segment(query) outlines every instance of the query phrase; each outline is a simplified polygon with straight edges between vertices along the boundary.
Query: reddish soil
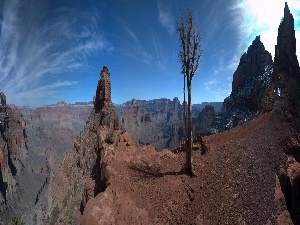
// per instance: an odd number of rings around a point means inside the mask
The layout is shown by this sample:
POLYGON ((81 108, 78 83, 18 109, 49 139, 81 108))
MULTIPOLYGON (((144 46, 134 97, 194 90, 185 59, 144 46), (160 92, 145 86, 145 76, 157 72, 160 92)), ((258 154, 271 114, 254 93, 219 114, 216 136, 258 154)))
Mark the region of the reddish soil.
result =
POLYGON ((287 157, 284 153, 283 141, 296 134, 289 123, 281 122, 273 113, 267 113, 247 123, 243 124, 232 130, 203 138, 209 150, 202 156, 200 151, 193 151, 194 172, 199 176, 191 178, 180 172, 185 160, 185 153, 181 152, 177 154, 165 150, 160 153, 156 152, 152 146, 139 146, 129 141, 130 137, 126 134, 122 137, 118 147, 111 151, 107 149, 106 156, 106 170, 109 175, 108 186, 104 192, 89 200, 80 219, 80 224, 293 224, 286 206, 278 177, 280 170, 286 170, 285 165, 287 157))

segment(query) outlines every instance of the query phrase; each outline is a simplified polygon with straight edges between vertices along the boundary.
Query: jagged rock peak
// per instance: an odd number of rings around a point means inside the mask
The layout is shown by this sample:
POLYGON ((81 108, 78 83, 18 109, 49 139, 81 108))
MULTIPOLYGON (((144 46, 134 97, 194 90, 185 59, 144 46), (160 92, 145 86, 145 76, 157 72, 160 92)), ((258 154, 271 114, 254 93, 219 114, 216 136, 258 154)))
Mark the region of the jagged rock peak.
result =
POLYGON ((94 104, 95 112, 99 112, 103 107, 112 107, 111 94, 111 86, 110 73, 107 67, 105 66, 103 66, 103 67, 100 74, 100 79, 98 82, 97 88, 96 91, 96 95, 94 98, 94 104))
POLYGON ((253 41, 251 45, 249 47, 247 51, 247 55, 248 54, 252 52, 257 50, 261 50, 264 51, 265 49, 264 45, 263 44, 260 39, 260 36, 256 36, 256 37, 253 41))
POLYGON ((280 24, 278 29, 277 44, 275 48, 275 57, 279 55, 285 54, 288 53, 294 55, 296 55, 296 42, 294 26, 294 20, 293 16, 290 11, 288 6, 286 2, 285 4, 284 12, 284 16, 280 24))
POLYGON ((6 104, 6 97, 4 93, 2 92, 0 92, 0 105, 5 106, 6 104))
POLYGON ((267 93, 263 107, 267 111, 272 110, 275 102, 279 100, 280 104, 276 104, 279 108, 276 108, 282 110, 283 108, 277 105, 280 105, 290 109, 291 110, 296 109, 299 102, 300 94, 299 83, 300 85, 300 70, 298 61, 296 53, 296 42, 294 24, 294 19, 288 7, 287 3, 285 3, 284 16, 280 24, 278 29, 277 44, 275 47, 274 70, 271 79, 270 87, 267 93))
MULTIPOLYGON (((257 36, 249 47, 246 53, 243 54, 240 60, 238 67, 233 76, 232 88, 232 92, 235 92, 242 88, 250 82, 253 83, 255 80, 260 79, 269 80, 265 75, 270 76, 264 73, 268 71, 266 70, 271 70, 272 66, 272 57, 270 53, 266 50, 263 44, 260 40, 260 36, 257 36)), ((253 84, 250 85, 253 86, 253 84)))

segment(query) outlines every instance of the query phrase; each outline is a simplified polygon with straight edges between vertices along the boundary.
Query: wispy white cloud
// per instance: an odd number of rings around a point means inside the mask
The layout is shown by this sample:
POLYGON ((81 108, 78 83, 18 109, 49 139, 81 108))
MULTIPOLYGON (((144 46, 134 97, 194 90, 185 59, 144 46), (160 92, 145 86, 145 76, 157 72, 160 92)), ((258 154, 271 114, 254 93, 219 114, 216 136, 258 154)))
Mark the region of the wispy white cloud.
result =
POLYGON ((161 48, 159 44, 158 45, 155 37, 153 37, 153 43, 156 54, 156 60, 158 65, 160 69, 165 69, 165 63, 162 58, 161 55, 161 48))
POLYGON ((226 97, 231 93, 232 84, 232 80, 233 74, 237 67, 239 62, 239 58, 236 53, 228 62, 225 62, 222 57, 215 68, 214 68, 212 73, 204 83, 204 87, 207 92, 215 96, 215 99, 222 100, 226 97))
POLYGON ((56 89, 60 87, 74 85, 78 82, 72 80, 65 80, 63 73, 86 70, 88 66, 86 63, 86 57, 97 53, 105 49, 109 51, 113 49, 109 42, 106 41, 99 32, 99 16, 97 10, 91 10, 88 12, 83 12, 68 8, 62 8, 51 11, 46 10, 43 4, 39 2, 36 7, 31 7, 32 1, 24 2, 20 0, 4 0, 2 11, 3 17, 0 23, 0 78, 1 90, 7 95, 8 103, 10 99, 17 103, 38 105, 42 96, 50 93, 54 94, 56 89), (53 79, 54 75, 59 77, 60 81, 53 79))
POLYGON ((58 88, 62 87, 71 86, 78 83, 77 81, 61 81, 63 82, 59 82, 48 84, 50 85, 39 86, 34 89, 27 90, 19 92, 17 92, 13 95, 8 95, 9 102, 13 102, 18 104, 19 105, 24 105, 25 101, 27 105, 32 106, 36 106, 36 102, 38 98, 39 103, 43 104, 49 102, 49 98, 53 98, 59 100, 57 101, 63 100, 59 94, 58 88))
POLYGON ((158 1, 158 19, 161 25, 166 29, 167 29, 171 36, 175 31, 175 19, 171 11, 165 7, 163 6, 162 1, 158 1))
POLYGON ((122 51, 125 55, 129 56, 135 60, 148 64, 149 64, 152 62, 153 58, 153 56, 143 48, 139 41, 137 36, 133 30, 128 27, 129 26, 123 25, 124 29, 131 38, 131 39, 133 42, 130 41, 126 43, 126 45, 122 51))

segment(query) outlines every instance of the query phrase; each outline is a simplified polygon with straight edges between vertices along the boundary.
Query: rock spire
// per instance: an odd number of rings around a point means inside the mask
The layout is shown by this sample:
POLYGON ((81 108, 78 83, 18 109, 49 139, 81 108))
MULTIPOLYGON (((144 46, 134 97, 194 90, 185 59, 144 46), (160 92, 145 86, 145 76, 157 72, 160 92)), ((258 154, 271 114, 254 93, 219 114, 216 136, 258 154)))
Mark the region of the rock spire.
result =
POLYGON ((232 90, 231 94, 224 101, 222 109, 218 117, 213 123, 211 133, 223 131, 226 129, 230 129, 238 125, 242 121, 251 120, 260 109, 261 103, 266 90, 268 86, 273 69, 273 63, 271 54, 266 50, 263 44, 260 40, 260 36, 257 36, 249 47, 247 51, 241 56, 239 64, 233 75, 232 90))
POLYGON ((277 44, 275 47, 275 57, 274 62, 277 72, 281 73, 282 72, 286 72, 290 74, 295 74, 296 71, 292 71, 297 67, 298 67, 298 62, 296 54, 296 42, 294 26, 294 20, 293 16, 290 12, 288 5, 285 2, 284 15, 284 16, 280 24, 278 29, 277 44))
POLYGON ((100 79, 98 83, 96 91, 96 95, 94 98, 94 123, 98 125, 106 126, 106 127, 114 130, 118 130, 119 128, 119 119, 111 100, 111 82, 109 69, 105 66, 104 65, 100 73, 100 79))
POLYGON ((101 71, 100 76, 101 77, 98 83, 96 91, 96 95, 94 98, 94 103, 95 111, 96 113, 100 111, 103 107, 108 107, 112 106, 111 95, 111 86, 110 73, 107 67, 105 66, 104 65, 101 71))
POLYGON ((271 78, 271 82, 266 99, 266 106, 267 110, 273 110, 273 105, 278 99, 287 106, 285 107, 291 109, 295 109, 298 107, 299 103, 300 90, 299 86, 300 82, 300 70, 298 61, 296 53, 296 42, 294 26, 294 20, 293 16, 290 11, 287 3, 285 3, 284 16, 280 24, 278 29, 277 44, 275 47, 274 70, 271 78))

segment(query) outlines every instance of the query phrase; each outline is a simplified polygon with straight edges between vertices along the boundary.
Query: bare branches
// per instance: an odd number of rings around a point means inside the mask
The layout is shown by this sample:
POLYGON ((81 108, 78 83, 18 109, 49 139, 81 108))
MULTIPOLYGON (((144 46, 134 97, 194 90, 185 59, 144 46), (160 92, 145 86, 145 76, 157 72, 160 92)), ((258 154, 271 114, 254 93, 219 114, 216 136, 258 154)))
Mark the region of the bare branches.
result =
POLYGON ((181 47, 179 54, 179 58, 181 62, 182 66, 182 70, 181 72, 184 76, 184 118, 185 130, 188 141, 188 145, 186 147, 186 163, 185 168, 188 174, 193 175, 191 160, 192 144, 192 127, 191 104, 191 81, 197 70, 199 65, 199 61, 202 55, 202 51, 200 48, 200 43, 201 39, 200 32, 194 28, 193 21, 193 15, 190 9, 186 21, 182 16, 177 24, 177 30, 179 34, 179 39, 181 47), (188 92, 188 106, 187 119, 186 116, 185 91, 185 89, 187 84, 188 92))
POLYGON ((202 50, 200 48, 200 43, 201 39, 200 32, 194 28, 193 21, 193 15, 190 9, 186 21, 182 16, 177 24, 177 30, 179 34, 181 49, 179 52, 179 58, 181 62, 182 66, 182 70, 181 73, 189 79, 191 80, 196 72, 197 71, 202 54, 202 50))

